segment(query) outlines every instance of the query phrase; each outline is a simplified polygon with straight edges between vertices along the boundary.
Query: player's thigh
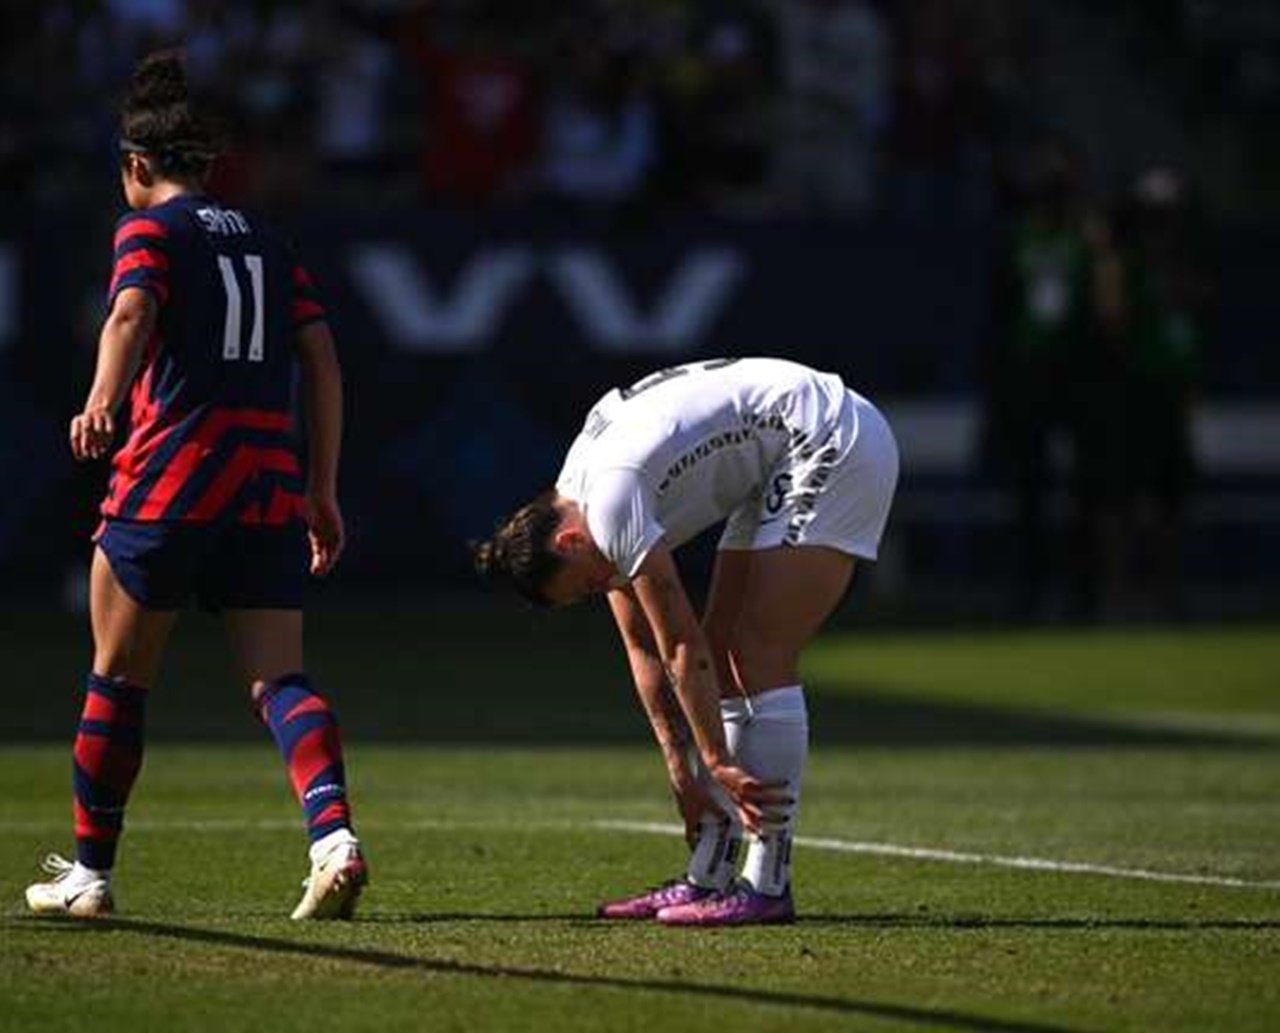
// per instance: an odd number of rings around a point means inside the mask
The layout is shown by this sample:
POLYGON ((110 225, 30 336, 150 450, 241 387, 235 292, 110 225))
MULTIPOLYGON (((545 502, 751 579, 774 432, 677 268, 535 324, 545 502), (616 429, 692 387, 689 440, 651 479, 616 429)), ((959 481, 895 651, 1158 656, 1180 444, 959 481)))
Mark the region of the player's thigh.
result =
POLYGON ((248 608, 222 610, 223 622, 239 673, 255 698, 267 685, 283 676, 303 672, 303 615, 301 609, 248 608))
POLYGON ((730 657, 730 647, 748 582, 754 552, 747 549, 719 549, 715 557, 702 624, 715 660, 722 691, 727 695, 738 695, 741 688, 730 657))
POLYGON ((799 653, 837 607, 850 585, 855 566, 855 557, 828 546, 782 546, 755 552, 732 640, 733 661, 745 691, 754 693, 788 683, 796 677, 795 666, 799 653))
POLYGON ((94 644, 93 670, 96 674, 123 679, 133 685, 149 689, 155 685, 165 647, 177 616, 177 609, 154 609, 144 606, 130 594, 115 573, 106 553, 99 547, 94 550, 90 575, 90 613, 94 644))

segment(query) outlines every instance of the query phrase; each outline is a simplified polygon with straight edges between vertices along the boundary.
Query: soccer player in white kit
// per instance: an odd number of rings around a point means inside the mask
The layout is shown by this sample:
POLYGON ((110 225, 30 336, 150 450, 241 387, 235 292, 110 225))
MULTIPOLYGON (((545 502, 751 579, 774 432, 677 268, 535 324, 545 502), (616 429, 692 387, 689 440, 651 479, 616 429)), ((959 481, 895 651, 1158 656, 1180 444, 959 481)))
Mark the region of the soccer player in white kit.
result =
POLYGON ((594 404, 553 487, 514 513, 489 540, 475 547, 476 566, 539 604, 557 606, 605 593, 626 649, 635 685, 661 749, 692 852, 684 876, 636 896, 603 904, 599 913, 608 918, 652 918, 669 925, 721 925, 792 921, 795 915, 790 882, 791 842, 808 748, 807 710, 797 671, 799 653, 842 599, 858 560, 875 560, 898 478, 898 452, 889 426, 878 410, 834 375, 775 358, 707 360, 661 370, 624 389, 613 389, 594 404), (704 616, 696 617, 672 558, 672 549, 724 520, 704 616), (745 831, 748 843, 740 878, 735 879, 737 853, 745 831))

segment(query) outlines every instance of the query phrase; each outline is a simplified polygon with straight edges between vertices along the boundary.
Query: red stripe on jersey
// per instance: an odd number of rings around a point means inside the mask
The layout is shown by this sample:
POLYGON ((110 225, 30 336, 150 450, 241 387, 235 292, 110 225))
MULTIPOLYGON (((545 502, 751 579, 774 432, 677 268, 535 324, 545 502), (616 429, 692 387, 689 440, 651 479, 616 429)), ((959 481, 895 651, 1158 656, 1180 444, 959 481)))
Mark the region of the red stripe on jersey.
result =
POLYGON ((296 323, 325 316, 325 310, 322 305, 310 299, 298 298, 293 301, 292 308, 292 319, 296 323))
POLYGON ((131 394, 130 422, 133 429, 125 443, 118 451, 113 460, 114 471, 108 498, 102 506, 102 512, 107 516, 118 515, 121 506, 144 472, 148 458, 176 428, 177 423, 159 430, 154 423, 160 409, 159 401, 152 397, 152 383, 154 371, 154 357, 160 346, 159 334, 155 333, 144 352, 142 375, 134 382, 131 394))
POLYGON ((169 266, 168 257, 163 252, 148 248, 140 248, 122 255, 115 263, 113 275, 113 280, 118 280, 124 273, 139 267, 151 269, 167 270, 169 266))
POLYGON ((186 514, 189 519, 198 520, 206 520, 216 516, 229 500, 254 471, 256 466, 254 450, 247 446, 241 445, 236 449, 198 501, 186 514))
MULTIPOLYGON (((159 519, 167 507, 201 462, 212 450, 218 439, 231 427, 251 429, 286 431, 291 427, 291 413, 248 409, 217 409, 210 413, 197 427, 188 441, 180 448, 141 505, 134 518, 141 520, 159 519)), ((263 449, 267 452, 278 451, 289 457, 297 470, 296 459, 291 453, 282 450, 263 449)), ((235 456, 229 468, 235 464, 235 456)))
POLYGON ((169 463, 132 518, 144 521, 158 519, 181 486, 193 473, 201 457, 209 452, 207 447, 199 443, 189 442, 181 447, 169 463))
POLYGON ((292 277, 293 283, 296 287, 305 288, 314 288, 314 283, 310 275, 306 269, 300 265, 293 267, 292 277))
POLYGON ((268 525, 282 525, 303 514, 304 502, 302 495, 282 490, 278 486, 274 491, 266 513, 262 522, 268 525))
POLYGON ((297 460, 293 453, 284 449, 240 445, 197 502, 186 514, 187 520, 209 520, 217 516, 249 477, 261 471, 270 471, 296 475, 299 471, 297 460))
POLYGON ((164 224, 155 220, 142 218, 130 221, 119 228, 114 237, 113 248, 117 250, 126 242, 134 237, 142 235, 163 238, 168 236, 168 229, 164 224))
POLYGON ((125 254, 116 261, 107 295, 112 299, 121 287, 122 280, 135 270, 143 270, 141 283, 134 277, 135 282, 124 285, 153 289, 162 305, 167 300, 168 290, 168 280, 167 273, 169 266, 168 258, 163 252, 145 248, 141 248, 125 254))

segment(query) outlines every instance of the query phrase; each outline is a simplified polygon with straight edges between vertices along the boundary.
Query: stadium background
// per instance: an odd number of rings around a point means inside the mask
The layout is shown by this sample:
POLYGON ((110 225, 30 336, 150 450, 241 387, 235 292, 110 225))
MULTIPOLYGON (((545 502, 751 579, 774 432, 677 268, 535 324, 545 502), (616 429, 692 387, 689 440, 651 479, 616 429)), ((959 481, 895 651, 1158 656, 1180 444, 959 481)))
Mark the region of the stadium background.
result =
MULTIPOLYGON (((194 78, 235 112, 240 143, 218 173, 220 190, 237 203, 267 211, 294 236, 330 299, 346 372, 349 417, 343 485, 352 541, 342 570, 322 596, 334 605, 474 590, 463 543, 550 477, 587 404, 604 389, 659 366, 716 354, 777 354, 835 370, 885 406, 902 440, 905 464, 898 506, 864 612, 895 620, 1009 617, 1015 609, 1016 508, 985 435, 1002 243, 1034 180, 1037 149, 1055 145, 1069 155, 1078 207, 1106 220, 1152 166, 1176 171, 1198 203, 1197 266, 1211 286, 1194 424, 1198 469, 1187 513, 1185 615, 1202 618, 1273 612, 1280 597, 1280 358, 1269 337, 1280 311, 1270 260, 1280 242, 1280 177, 1273 135, 1259 132, 1280 106, 1279 23, 1267 3, 1090 2, 585 2, 545 5, 387 0, 312 5, 121 0, 6 6, 0 145, 0 600, 75 607, 103 469, 73 466, 63 431, 88 386, 117 197, 113 105, 136 55, 158 44, 186 43, 194 78)), ((1053 541, 1035 620, 1164 616, 1108 598, 1078 614, 1065 596, 1083 558, 1069 547, 1071 451, 1051 448, 1053 541)))
MULTIPOLYGON (((0 6, 0 572, 0 1029, 146 1029, 608 1029, 1274 1030, 1280 1007, 1280 713, 1274 674, 1280 667, 1280 354, 1274 346, 1280 230, 1280 19, 1271 0, 378 0, 293 4, 257 0, 17 0, 0 6), (357 922, 302 928, 286 919, 304 864, 297 809, 268 739, 249 715, 217 622, 195 613, 181 620, 148 711, 147 765, 130 805, 114 920, 82 924, 32 919, 21 900, 44 852, 68 845, 68 753, 90 652, 83 577, 105 469, 71 463, 65 431, 89 384, 118 197, 114 105, 138 54, 184 41, 194 76, 239 116, 240 146, 218 173, 226 198, 267 213, 297 240, 330 300, 348 381, 344 492, 350 552, 308 612, 308 665, 341 714, 357 821, 375 873, 357 922), (903 445, 903 481, 881 561, 803 660, 814 737, 797 856, 798 924, 699 934, 589 919, 595 902, 668 875, 680 849, 661 769, 604 606, 546 615, 479 590, 463 544, 552 474, 587 404, 606 387, 688 357, 753 352, 787 355, 839 371, 888 410, 903 445), (1123 244, 1138 201, 1177 199, 1182 229, 1170 268, 1197 298, 1203 339, 1193 423, 1198 464, 1180 544, 1188 578, 1178 607, 1136 562, 1159 535, 1137 512, 1118 548, 1136 566, 1116 582, 1075 534, 1076 458, 1061 422, 1044 461, 1051 546, 1037 570, 1017 562, 1026 531, 992 400, 1007 377, 1009 241, 1049 168, 1069 191, 1076 226, 1107 226, 1123 244)), ((1083 332, 1066 336, 1070 375, 1107 414, 1136 401, 1083 311, 1083 332)), ((1123 436, 1101 435, 1087 457, 1129 489, 1123 436)), ((1051 276, 1041 312, 1063 315, 1051 276)), ((709 546, 686 557, 696 586, 709 546)))

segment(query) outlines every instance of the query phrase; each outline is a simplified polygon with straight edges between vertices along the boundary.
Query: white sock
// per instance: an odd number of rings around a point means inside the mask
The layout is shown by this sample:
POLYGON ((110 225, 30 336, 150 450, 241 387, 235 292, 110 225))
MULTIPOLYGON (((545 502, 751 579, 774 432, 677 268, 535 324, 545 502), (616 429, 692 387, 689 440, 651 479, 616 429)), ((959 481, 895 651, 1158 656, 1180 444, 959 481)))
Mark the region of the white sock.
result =
POLYGON ((741 877, 760 893, 771 896, 784 895, 790 884, 791 842, 808 748, 808 717, 802 685, 793 685, 758 693, 749 700, 735 699, 722 701, 722 712, 729 749, 736 763, 753 776, 765 782, 783 782, 792 803, 775 809, 779 818, 765 825, 760 834, 747 834, 748 847, 741 877))
POLYGON ((699 824, 698 837, 691 855, 686 874, 688 881, 698 886, 722 890, 728 886, 733 877, 742 837, 741 825, 734 808, 723 790, 710 777, 694 749, 693 761, 699 780, 722 808, 723 814, 709 813, 704 815, 699 824))
POLYGON ((69 875, 69 879, 76 883, 98 881, 110 881, 111 875, 111 869, 101 870, 89 868, 76 861, 69 875))
POLYGON ((313 863, 320 861, 336 848, 350 844, 356 844, 358 840, 349 828, 341 827, 329 833, 311 844, 309 850, 309 857, 313 863))
POLYGON ((686 875, 688 881, 698 886, 722 890, 726 888, 732 879, 741 842, 741 833, 735 821, 720 815, 707 815, 700 820, 698 838, 691 856, 686 875))

